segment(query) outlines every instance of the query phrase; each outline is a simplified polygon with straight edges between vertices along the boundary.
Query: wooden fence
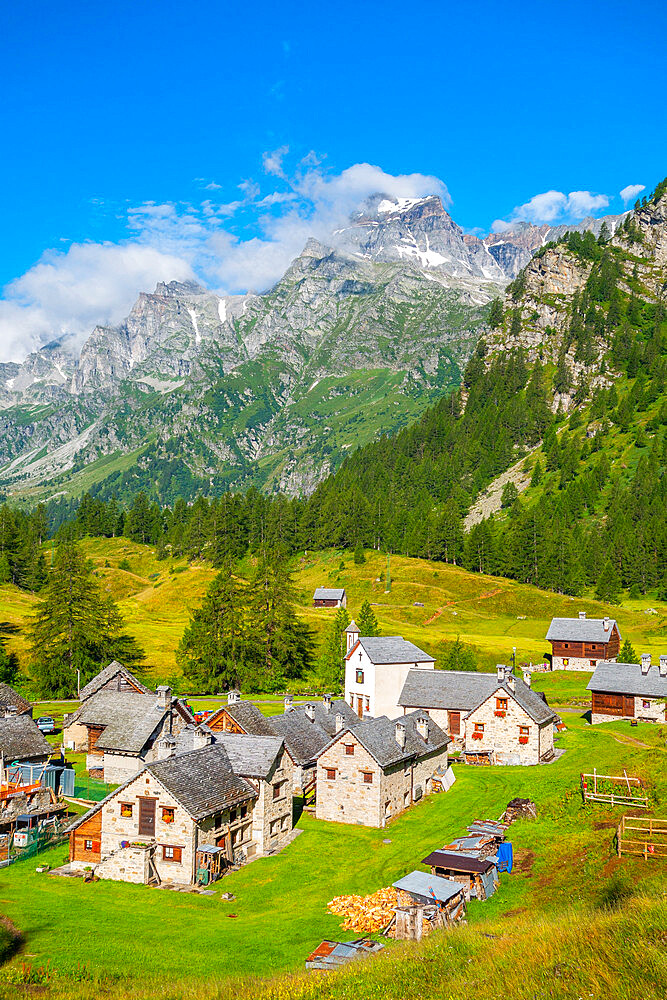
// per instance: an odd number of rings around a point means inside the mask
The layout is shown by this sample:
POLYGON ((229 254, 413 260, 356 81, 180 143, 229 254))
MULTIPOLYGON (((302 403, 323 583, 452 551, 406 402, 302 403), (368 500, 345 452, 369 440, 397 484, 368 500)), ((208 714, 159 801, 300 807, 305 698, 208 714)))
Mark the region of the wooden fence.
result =
POLYGON ((646 860, 651 858, 667 860, 667 819, 663 819, 641 816, 624 816, 617 830, 617 856, 628 855, 642 856, 646 860))
POLYGON ((621 776, 598 774, 595 768, 592 774, 581 774, 580 779, 582 795, 584 802, 599 802, 608 804, 612 806, 621 805, 634 808, 649 808, 649 799, 639 778, 628 776, 626 772, 621 776))

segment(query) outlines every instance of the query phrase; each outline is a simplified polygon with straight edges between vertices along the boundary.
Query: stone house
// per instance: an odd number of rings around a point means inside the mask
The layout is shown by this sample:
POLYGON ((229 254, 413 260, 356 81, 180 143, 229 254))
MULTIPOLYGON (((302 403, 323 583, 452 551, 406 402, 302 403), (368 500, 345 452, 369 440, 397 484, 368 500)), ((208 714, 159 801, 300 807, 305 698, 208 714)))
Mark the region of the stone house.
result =
POLYGON ((347 601, 346 596, 346 592, 344 588, 326 588, 320 587, 315 590, 313 598, 313 607, 335 608, 346 607, 347 601))
POLYGON ((339 716, 339 731, 317 757, 317 792, 316 815, 318 819, 383 827, 423 795, 431 793, 434 774, 447 770, 449 738, 425 712, 416 712, 393 720, 383 717, 364 720, 352 728, 345 727, 343 719, 339 716))
POLYGON ((0 758, 3 769, 13 763, 22 763, 39 765, 46 764, 53 751, 53 747, 48 742, 30 715, 26 714, 18 715, 11 713, 0 718, 0 758))
POLYGON ((112 783, 121 783, 158 757, 158 741, 165 735, 177 735, 184 726, 194 722, 193 716, 181 701, 173 697, 169 686, 159 686, 154 694, 145 694, 104 689, 87 698, 72 718, 75 724, 86 729, 85 748, 87 752, 86 766, 91 775, 112 783))
MULTIPOLYGON (((398 702, 404 712, 411 712, 417 709, 426 710, 433 719, 451 738, 455 747, 462 750, 466 744, 466 718, 468 714, 493 696, 501 680, 512 673, 501 663, 494 673, 480 673, 473 671, 450 671, 413 669, 408 673, 398 702)), ((536 713, 540 712, 539 704, 546 707, 546 700, 542 694, 532 691, 530 673, 526 670, 523 681, 513 677, 515 693, 507 696, 514 700, 518 697, 536 713)))
POLYGON ((282 848, 292 837, 291 788, 291 763, 280 740, 274 738, 223 736, 224 743, 212 742, 183 754, 173 754, 175 738, 167 736, 160 742, 161 760, 151 763, 70 825, 70 870, 92 868, 98 877, 150 884, 163 882, 194 883, 202 872, 217 876, 231 863, 244 863, 282 848), (244 777, 235 772, 234 765, 251 776, 244 777))
POLYGON ((554 759, 554 725, 557 716, 540 697, 502 665, 498 665, 493 692, 484 694, 477 705, 465 716, 464 756, 467 763, 508 764, 519 764, 526 765, 544 763, 554 759))
POLYGON ((578 618, 553 618, 546 636, 552 647, 551 670, 594 670, 599 662, 615 660, 620 650, 621 635, 616 621, 607 617, 600 619, 588 619, 585 612, 579 612, 578 618))
POLYGON ((640 664, 609 662, 600 662, 587 686, 591 693, 591 722, 595 724, 616 719, 634 719, 665 723, 666 717, 667 685, 667 655, 661 655, 658 664, 652 664, 650 654, 642 654, 640 664))
MULTIPOLYGON (((79 701, 81 706, 90 698, 102 691, 143 695, 150 695, 151 691, 118 661, 113 661, 102 670, 79 691, 79 701)), ((88 729, 78 721, 78 711, 65 715, 63 729, 63 743, 66 748, 77 751, 87 750, 88 729)))
POLYGON ((347 650, 345 657, 345 692, 346 700, 360 718, 367 716, 373 717, 386 716, 392 718, 400 713, 399 698, 406 678, 411 669, 434 670, 435 662, 433 657, 400 636, 384 637, 361 637, 356 625, 353 621, 346 630, 347 650))

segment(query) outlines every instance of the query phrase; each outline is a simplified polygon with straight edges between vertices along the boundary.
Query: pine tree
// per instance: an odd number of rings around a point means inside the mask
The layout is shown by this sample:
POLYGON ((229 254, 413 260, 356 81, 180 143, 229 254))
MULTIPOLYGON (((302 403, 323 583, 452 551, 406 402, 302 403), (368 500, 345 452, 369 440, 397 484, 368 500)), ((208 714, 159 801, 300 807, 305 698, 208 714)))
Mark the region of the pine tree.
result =
POLYGON ((255 690, 277 690, 284 686, 286 680, 300 677, 312 665, 314 645, 311 631, 297 616, 294 609, 295 595, 293 584, 285 563, 280 560, 271 565, 264 559, 259 563, 251 585, 250 622, 249 639, 253 662, 252 672, 248 679, 249 686, 255 690))
POLYGON ((630 641, 626 638, 624 641, 619 654, 619 662, 624 663, 637 663, 638 661, 637 655, 630 641))
POLYGON ((595 593, 597 598, 612 604, 618 604, 621 590, 621 580, 616 570, 610 560, 607 560, 600 575, 595 593))
POLYGON ((457 636, 456 640, 450 644, 443 659, 443 669, 447 670, 468 671, 476 671, 477 667, 474 652, 472 648, 461 641, 460 636, 457 636))
POLYGON ((41 694, 55 697, 71 697, 77 693, 77 672, 82 686, 113 659, 118 659, 132 667, 144 659, 144 654, 134 639, 123 632, 123 619, 113 600, 102 592, 92 576, 92 568, 75 543, 66 543, 59 546, 43 599, 38 604, 33 620, 28 629, 31 657, 31 670, 41 694))
POLYGON ((491 303, 488 322, 491 329, 496 329, 501 326, 503 318, 503 313, 502 302, 500 298, 495 298, 491 303))
POLYGON ((360 636, 371 637, 380 635, 380 628, 376 616, 371 607, 369 601, 365 598, 361 606, 358 618, 356 620, 359 630, 360 636))
POLYGON ((543 476, 542 467, 539 458, 538 458, 535 464, 531 478, 530 485, 532 488, 539 486, 543 476))
POLYGON ((11 685, 15 684, 19 676, 19 667, 18 658, 15 653, 9 653, 6 648, 5 635, 19 631, 16 627, 7 622, 0 622, 0 682, 11 685))
POLYGON ((365 563, 366 559, 363 545, 360 540, 356 546, 354 552, 354 561, 355 565, 361 565, 365 563))
POLYGON ((503 488, 501 498, 501 506, 503 509, 510 508, 518 501, 519 495, 516 485, 512 482, 508 481, 503 488))
POLYGON ((206 692, 224 691, 240 685, 241 681, 249 672, 252 660, 248 640, 247 604, 248 598, 245 587, 238 583, 228 565, 213 580, 206 593, 200 607, 192 612, 189 624, 184 633, 177 651, 177 659, 190 686, 199 691, 206 692))

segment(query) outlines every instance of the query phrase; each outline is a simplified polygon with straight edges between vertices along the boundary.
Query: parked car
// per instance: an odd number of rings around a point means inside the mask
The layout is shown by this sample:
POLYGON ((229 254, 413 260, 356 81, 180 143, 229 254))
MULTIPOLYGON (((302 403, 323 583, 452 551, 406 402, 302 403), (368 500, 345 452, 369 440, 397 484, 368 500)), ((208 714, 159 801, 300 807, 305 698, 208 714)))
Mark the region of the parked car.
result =
POLYGON ((54 720, 52 717, 44 716, 38 718, 36 723, 40 731, 45 734, 51 734, 56 733, 56 728, 54 720))

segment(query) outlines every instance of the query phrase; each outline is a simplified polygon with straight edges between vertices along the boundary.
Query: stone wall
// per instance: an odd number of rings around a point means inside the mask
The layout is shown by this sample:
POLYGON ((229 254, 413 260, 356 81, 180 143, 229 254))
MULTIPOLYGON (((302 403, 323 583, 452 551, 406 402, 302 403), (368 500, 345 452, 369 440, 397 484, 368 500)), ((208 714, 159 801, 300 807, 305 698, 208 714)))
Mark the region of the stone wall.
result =
POLYGON ((584 657, 570 656, 566 657, 558 656, 552 656, 552 670, 571 670, 593 672, 598 661, 595 661, 595 665, 591 666, 591 657, 584 657), (564 665, 564 659, 568 659, 568 664, 564 665))
POLYGON ((277 850, 286 843, 292 830, 292 805, 294 778, 293 779, 294 766, 288 753, 284 749, 266 779, 259 782, 259 796, 253 812, 253 838, 257 844, 258 853, 263 854, 277 850), (273 789, 276 784, 281 784, 280 798, 273 798, 273 789))
POLYGON ((468 716, 465 722, 465 750, 469 753, 491 750, 495 756, 517 755, 522 764, 538 764, 540 759, 540 735, 538 726, 521 707, 503 688, 499 689, 468 716), (507 699, 508 705, 504 718, 495 715, 497 697, 507 699), (520 726, 526 726, 529 730, 527 744, 519 744, 520 726), (475 730, 475 724, 484 724, 484 732, 481 739, 475 739, 471 736, 475 730))
POLYGON ((412 793, 413 789, 412 774, 412 765, 410 761, 408 764, 400 763, 384 770, 381 777, 380 826, 384 826, 412 804, 412 793))
POLYGON ((413 768, 413 780, 412 778, 413 790, 417 785, 421 786, 423 795, 431 794, 432 786, 431 779, 436 769, 441 766, 446 769, 448 765, 448 757, 447 746, 441 750, 434 751, 427 756, 419 759, 415 764, 413 768))
POLYGON ((350 732, 346 732, 319 757, 317 765, 317 787, 316 818, 324 820, 360 824, 377 827, 383 825, 380 806, 381 786, 379 765, 350 732), (336 768, 336 780, 329 780, 326 776, 326 768, 336 768), (363 781, 362 770, 373 773, 373 781, 369 784, 363 781), (346 753, 345 745, 352 745, 354 749, 352 756, 346 753))
POLYGON ((117 880, 134 883, 145 884, 149 877, 149 857, 153 850, 149 847, 126 847, 115 851, 95 867, 95 874, 101 879, 117 880))

